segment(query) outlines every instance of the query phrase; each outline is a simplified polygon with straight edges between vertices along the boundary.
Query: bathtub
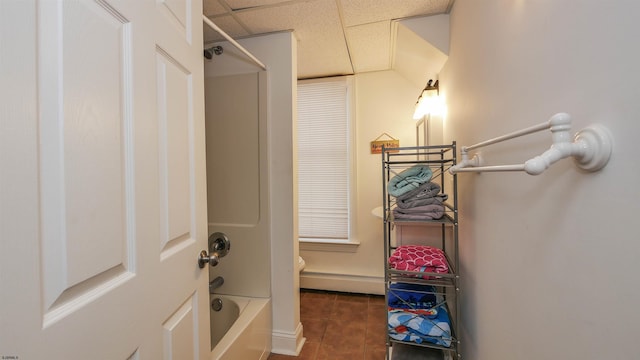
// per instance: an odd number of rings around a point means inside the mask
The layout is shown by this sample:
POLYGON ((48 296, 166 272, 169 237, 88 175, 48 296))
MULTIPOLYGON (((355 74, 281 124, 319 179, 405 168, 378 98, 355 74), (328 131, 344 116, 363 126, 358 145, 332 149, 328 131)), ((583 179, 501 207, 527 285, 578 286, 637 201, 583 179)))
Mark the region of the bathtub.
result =
POLYGON ((214 311, 210 306, 211 333, 212 347, 210 360, 266 360, 270 354, 271 346, 271 326, 270 299, 233 296, 214 294, 210 296, 210 302, 216 298, 220 298, 223 304, 221 311, 214 311))

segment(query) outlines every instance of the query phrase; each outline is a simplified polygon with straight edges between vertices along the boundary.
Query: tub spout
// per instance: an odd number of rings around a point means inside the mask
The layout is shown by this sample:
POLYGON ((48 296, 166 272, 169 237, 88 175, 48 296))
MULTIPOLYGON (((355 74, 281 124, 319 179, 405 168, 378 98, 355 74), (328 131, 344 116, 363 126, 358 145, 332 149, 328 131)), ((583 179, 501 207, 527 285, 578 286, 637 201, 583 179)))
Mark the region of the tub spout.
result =
POLYGON ((224 278, 220 276, 219 276, 210 282, 209 287, 210 294, 213 294, 215 289, 219 288, 220 287, 224 284, 224 278))

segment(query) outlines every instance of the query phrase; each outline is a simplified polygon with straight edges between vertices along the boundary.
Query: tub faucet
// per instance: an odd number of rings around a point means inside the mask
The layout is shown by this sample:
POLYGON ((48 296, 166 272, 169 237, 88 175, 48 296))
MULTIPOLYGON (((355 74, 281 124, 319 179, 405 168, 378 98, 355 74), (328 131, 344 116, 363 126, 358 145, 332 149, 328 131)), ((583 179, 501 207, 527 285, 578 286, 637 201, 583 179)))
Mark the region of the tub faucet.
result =
POLYGON ((209 282, 209 288, 210 294, 213 294, 215 289, 219 288, 220 287, 224 284, 224 278, 220 276, 219 276, 209 282))

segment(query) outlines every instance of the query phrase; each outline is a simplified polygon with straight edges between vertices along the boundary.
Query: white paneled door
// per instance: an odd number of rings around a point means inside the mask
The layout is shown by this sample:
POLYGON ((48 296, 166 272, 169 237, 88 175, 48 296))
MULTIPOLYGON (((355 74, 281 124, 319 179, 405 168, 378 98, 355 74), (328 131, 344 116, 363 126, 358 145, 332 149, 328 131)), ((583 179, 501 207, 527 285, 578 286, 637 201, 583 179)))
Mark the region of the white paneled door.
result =
POLYGON ((1 130, 0 135, 0 359, 179 359, 209 359, 208 270, 198 268, 197 258, 207 239, 201 0, 1 0, 0 9, 1 130))

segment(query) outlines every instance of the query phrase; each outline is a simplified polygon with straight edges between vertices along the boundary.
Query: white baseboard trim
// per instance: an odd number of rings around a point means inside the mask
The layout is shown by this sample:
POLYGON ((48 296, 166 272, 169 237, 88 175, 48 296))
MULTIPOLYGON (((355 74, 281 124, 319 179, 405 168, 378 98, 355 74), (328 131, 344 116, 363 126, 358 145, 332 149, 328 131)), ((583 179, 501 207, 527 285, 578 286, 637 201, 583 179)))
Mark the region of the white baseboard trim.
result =
POLYGON ((335 291, 383 295, 384 293, 384 278, 380 277, 353 275, 326 273, 303 271, 300 275, 300 287, 308 289, 326 290, 335 291))
POLYGON ((275 330, 272 331, 272 348, 271 352, 277 354, 297 356, 299 355, 306 340, 303 336, 303 328, 301 323, 298 323, 295 332, 287 332, 275 330))

